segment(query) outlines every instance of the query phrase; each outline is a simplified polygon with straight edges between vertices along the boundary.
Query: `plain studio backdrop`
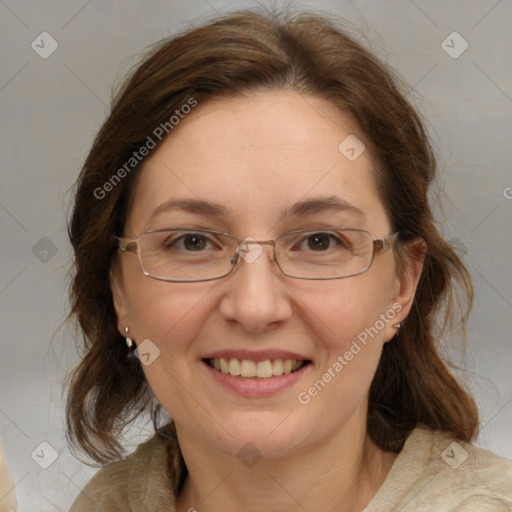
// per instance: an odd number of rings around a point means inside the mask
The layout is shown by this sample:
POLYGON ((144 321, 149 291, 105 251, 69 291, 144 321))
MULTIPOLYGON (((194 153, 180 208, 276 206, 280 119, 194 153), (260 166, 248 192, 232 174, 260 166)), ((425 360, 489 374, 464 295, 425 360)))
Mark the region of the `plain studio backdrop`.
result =
MULTIPOLYGON (((74 1, 2 0, 0 4, 0 105, 1 109, 0 272, 1 355, 0 360, 0 435, 15 482, 20 511, 66 511, 77 493, 95 471, 77 462, 67 450, 63 425, 62 379, 77 359, 72 329, 59 329, 67 311, 67 276, 71 253, 66 233, 71 188, 98 129, 107 114, 113 83, 127 72, 147 45, 218 13, 256 5, 250 2, 229 2, 222 0, 74 1)), ((511 156, 512 110, 511 32, 512 4, 509 0, 354 0, 287 2, 294 9, 320 10, 347 18, 361 33, 373 50, 400 73, 410 86, 409 97, 426 118, 437 148, 442 175, 444 213, 437 212, 444 234, 463 254, 474 280, 476 299, 470 322, 470 347, 464 358, 454 354, 453 360, 466 368, 482 414, 482 429, 477 444, 512 459, 512 383, 510 367, 512 360, 512 273, 510 269, 512 249, 512 185, 511 156)), ((130 433, 134 444, 149 435, 144 423, 130 433)))

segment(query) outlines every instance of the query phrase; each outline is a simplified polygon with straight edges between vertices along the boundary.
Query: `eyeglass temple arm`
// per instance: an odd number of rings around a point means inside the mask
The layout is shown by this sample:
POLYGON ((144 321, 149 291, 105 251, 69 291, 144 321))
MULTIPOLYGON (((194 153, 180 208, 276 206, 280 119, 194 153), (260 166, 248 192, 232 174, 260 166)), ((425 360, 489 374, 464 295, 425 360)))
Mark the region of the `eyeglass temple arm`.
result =
POLYGON ((118 242, 118 249, 123 252, 135 252, 137 249, 138 244, 137 241, 131 241, 120 237, 116 237, 118 242))
POLYGON ((396 232, 387 237, 373 241, 374 247, 374 252, 377 253, 381 252, 385 250, 386 250, 394 245, 398 238, 399 233, 397 232, 396 232))

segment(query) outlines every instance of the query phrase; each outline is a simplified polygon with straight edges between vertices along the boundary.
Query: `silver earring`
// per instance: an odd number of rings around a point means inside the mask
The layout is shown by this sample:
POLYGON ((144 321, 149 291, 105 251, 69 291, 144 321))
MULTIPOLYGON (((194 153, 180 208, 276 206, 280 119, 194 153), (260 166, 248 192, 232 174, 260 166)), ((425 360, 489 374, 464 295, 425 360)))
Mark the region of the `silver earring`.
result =
POLYGON ((402 325, 402 323, 401 322, 397 322, 399 323, 393 324, 393 327, 397 329, 397 335, 402 325))
POLYGON ((126 339, 125 337, 126 344, 128 348, 132 348, 133 344, 133 340, 129 337, 128 338, 128 333, 129 329, 127 325, 125 328, 126 339))

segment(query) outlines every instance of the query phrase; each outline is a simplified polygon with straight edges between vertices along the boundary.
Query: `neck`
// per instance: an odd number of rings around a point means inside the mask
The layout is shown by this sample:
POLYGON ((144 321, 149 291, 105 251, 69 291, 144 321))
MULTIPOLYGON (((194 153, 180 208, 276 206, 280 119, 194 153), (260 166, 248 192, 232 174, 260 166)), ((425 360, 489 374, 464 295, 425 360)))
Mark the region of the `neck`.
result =
POLYGON ((367 436, 365 429, 347 428, 321 443, 297 449, 282 458, 264 457, 249 468, 236 457, 221 452, 180 430, 177 425, 178 438, 189 473, 183 490, 176 500, 176 511, 181 512, 193 511, 204 512, 213 512, 229 510, 263 510, 267 512, 287 511, 332 512, 359 512, 363 510, 382 484, 397 455, 381 450, 367 436))

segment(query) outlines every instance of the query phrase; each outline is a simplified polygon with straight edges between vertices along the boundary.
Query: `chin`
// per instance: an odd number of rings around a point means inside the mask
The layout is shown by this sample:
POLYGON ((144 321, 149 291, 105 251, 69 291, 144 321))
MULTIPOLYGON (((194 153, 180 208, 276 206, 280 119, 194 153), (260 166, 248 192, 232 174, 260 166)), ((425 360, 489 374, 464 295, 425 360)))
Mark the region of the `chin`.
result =
POLYGON ((254 457, 277 458, 284 457, 304 444, 307 439, 311 439, 311 434, 305 422, 298 424, 292 419, 293 411, 289 410, 269 413, 265 412, 249 412, 236 415, 232 421, 223 424, 227 432, 222 429, 218 432, 219 436, 209 440, 210 444, 216 444, 220 450, 228 454, 242 459, 246 457, 254 457))

